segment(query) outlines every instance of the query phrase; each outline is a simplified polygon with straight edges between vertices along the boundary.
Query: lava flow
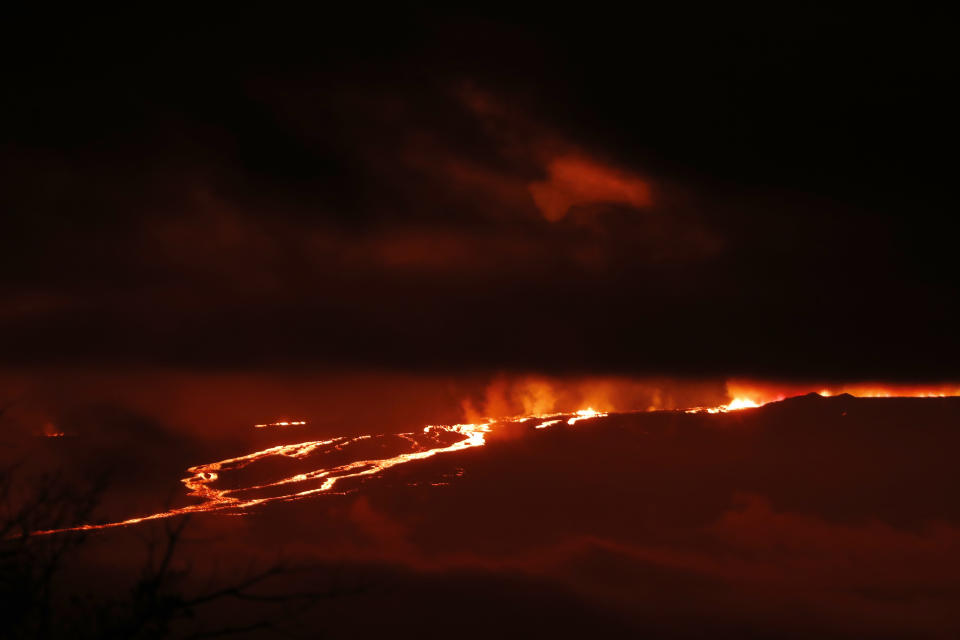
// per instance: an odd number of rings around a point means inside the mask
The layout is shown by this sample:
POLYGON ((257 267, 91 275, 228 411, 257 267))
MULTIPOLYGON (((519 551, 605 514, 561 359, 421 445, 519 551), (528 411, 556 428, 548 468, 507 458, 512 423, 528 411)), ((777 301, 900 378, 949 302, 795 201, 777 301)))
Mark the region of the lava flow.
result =
MULTIPOLYGON (((419 433, 404 433, 392 435, 363 435, 351 438, 343 437, 275 446, 242 456, 190 467, 188 471, 191 475, 182 480, 189 497, 201 499, 198 503, 151 514, 108 523, 92 524, 33 532, 40 535, 71 531, 85 531, 118 527, 182 515, 230 510, 237 512, 271 502, 294 500, 326 493, 333 493, 338 484, 348 479, 375 476, 395 466, 444 454, 481 446, 486 443, 485 437, 499 421, 491 419, 485 422, 450 425, 429 425, 419 433), (238 471, 256 462, 275 457, 303 460, 311 456, 324 456, 354 448, 361 448, 365 441, 377 441, 380 446, 388 446, 392 444, 410 447, 414 450, 383 458, 363 458, 345 463, 315 469, 268 482, 232 489, 216 488, 216 484, 223 474, 238 471)), ((542 421, 536 428, 543 428, 558 423, 564 418, 569 425, 589 419, 608 415, 590 408, 570 414, 555 413, 529 416, 500 422, 524 422, 535 419, 542 421)), ((285 422, 262 426, 283 426, 306 423, 301 422, 285 422)))
MULTIPOLYGON (((241 513, 250 508, 272 502, 291 501, 327 493, 346 493, 355 489, 341 486, 351 479, 367 480, 399 465, 439 455, 484 446, 487 435, 500 425, 536 422, 533 429, 545 429, 564 422, 571 427, 581 421, 607 416, 607 413, 588 408, 570 413, 539 413, 499 420, 491 418, 478 422, 450 425, 429 425, 420 432, 335 438, 274 446, 242 456, 190 467, 188 477, 181 479, 190 498, 199 499, 197 503, 151 514, 108 523, 92 524, 35 532, 34 535, 71 531, 83 531, 119 527, 187 514, 226 511, 241 513), (277 479, 243 485, 239 482, 223 483, 222 476, 233 474, 263 460, 282 458, 304 463, 321 456, 326 464, 277 479), (384 457, 382 450, 392 448, 398 452, 384 457), (237 488, 219 488, 217 481, 237 488), (381 456, 365 454, 365 447, 381 456), (329 459, 339 457, 348 460, 343 462, 329 459)), ((731 381, 727 385, 730 402, 717 406, 679 409, 688 413, 719 413, 760 407, 768 403, 811 392, 811 388, 798 385, 782 386, 731 381)), ((861 397, 942 397, 960 395, 960 387, 921 388, 874 385, 850 385, 838 387, 818 386, 812 390, 823 396, 851 393, 861 397)), ((301 426, 307 422, 286 420, 264 424, 256 424, 255 428, 301 426)))

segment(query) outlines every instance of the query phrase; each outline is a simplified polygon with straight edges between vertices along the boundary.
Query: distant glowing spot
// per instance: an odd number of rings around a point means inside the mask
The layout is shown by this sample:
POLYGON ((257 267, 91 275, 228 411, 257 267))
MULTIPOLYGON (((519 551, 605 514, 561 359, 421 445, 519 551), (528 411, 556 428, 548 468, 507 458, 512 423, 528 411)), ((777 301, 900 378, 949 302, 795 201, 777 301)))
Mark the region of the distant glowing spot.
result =
POLYGON ((306 425, 308 422, 300 420, 302 421, 279 421, 270 423, 254 424, 255 428, 281 427, 306 425))
POLYGON ((43 435, 46 437, 63 437, 67 434, 57 428, 53 423, 47 422, 43 428, 43 435))

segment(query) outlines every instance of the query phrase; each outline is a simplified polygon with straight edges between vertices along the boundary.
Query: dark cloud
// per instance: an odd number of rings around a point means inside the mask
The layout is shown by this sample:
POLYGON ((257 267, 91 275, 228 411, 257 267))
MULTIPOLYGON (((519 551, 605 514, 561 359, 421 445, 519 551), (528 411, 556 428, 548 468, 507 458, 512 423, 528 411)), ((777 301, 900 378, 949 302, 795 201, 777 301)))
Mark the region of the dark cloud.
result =
POLYGON ((642 21, 581 22, 561 13, 500 19, 412 13, 389 29, 343 12, 320 22, 264 20, 247 15, 184 27, 79 23, 76 28, 21 20, 22 35, 4 45, 19 62, 5 83, 2 145, 4 230, 0 243, 0 341, 6 362, 87 362, 236 367, 270 363, 430 369, 499 369, 703 374, 727 373, 933 378, 947 374, 955 342, 956 272, 942 227, 952 195, 936 152, 948 137, 937 32, 928 23, 876 18, 872 28, 844 15, 681 17, 654 11, 642 21), (904 45, 883 45, 891 28, 904 45))

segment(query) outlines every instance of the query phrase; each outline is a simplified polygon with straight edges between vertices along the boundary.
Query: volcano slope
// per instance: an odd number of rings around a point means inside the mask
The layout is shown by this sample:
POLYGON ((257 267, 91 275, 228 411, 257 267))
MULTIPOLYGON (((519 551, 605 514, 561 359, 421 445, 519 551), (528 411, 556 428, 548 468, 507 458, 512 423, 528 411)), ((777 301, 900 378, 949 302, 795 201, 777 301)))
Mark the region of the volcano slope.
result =
MULTIPOLYGON (((344 481, 338 490, 299 499, 267 501, 233 512, 196 513, 190 526, 195 541, 184 548, 182 562, 197 575, 206 562, 229 568, 282 556, 290 565, 312 567, 289 578, 286 589, 305 590, 320 576, 336 575, 362 588, 301 615, 294 627, 361 637, 402 634, 429 637, 575 633, 602 636, 643 633, 658 637, 701 637, 704 633, 767 637, 810 636, 948 637, 960 632, 960 512, 956 456, 960 442, 960 398, 860 398, 811 394, 750 409, 713 414, 676 411, 613 414, 537 428, 543 420, 504 422, 490 428, 484 444, 419 459, 344 481)), ((135 529, 153 524, 108 529, 90 534, 86 571, 112 565, 135 529)), ((263 468, 247 467, 217 481, 241 488, 301 471, 305 460, 271 458, 263 468)), ((208 627, 237 616, 236 609, 209 612, 208 627)), ((364 457, 382 444, 364 443, 364 457)))
MULTIPOLYGON (((955 466, 960 436, 960 399, 822 397, 811 395, 726 414, 649 413, 616 415, 538 431, 492 435, 487 446, 405 468, 343 501, 340 522, 350 524, 337 538, 349 547, 360 537, 385 560, 428 572, 473 571, 542 580, 573 598, 600 620, 666 636, 701 635, 708 631, 768 635, 951 635, 960 631, 960 482, 955 466), (407 485, 445 476, 454 480, 431 491, 419 491, 407 485)), ((549 627, 558 621, 531 601, 529 616, 549 627)), ((496 611, 497 594, 486 592, 478 598, 496 611)), ((253 525, 266 536, 275 525, 273 517, 268 527, 253 525)), ((292 516, 302 522, 331 522, 292 516)), ((292 510, 313 510, 304 502, 292 510)))

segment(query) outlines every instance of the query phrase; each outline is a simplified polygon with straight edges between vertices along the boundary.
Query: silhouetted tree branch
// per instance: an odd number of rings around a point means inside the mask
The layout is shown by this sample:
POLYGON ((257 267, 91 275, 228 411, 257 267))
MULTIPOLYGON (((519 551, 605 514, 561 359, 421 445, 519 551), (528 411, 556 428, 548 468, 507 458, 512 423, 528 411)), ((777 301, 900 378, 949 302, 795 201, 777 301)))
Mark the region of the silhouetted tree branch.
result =
POLYGON ((82 490, 57 474, 47 474, 28 483, 17 482, 17 464, 0 471, 0 595, 4 638, 131 638, 148 639, 169 637, 210 638, 259 632, 281 636, 297 635, 284 627, 321 601, 362 591, 335 586, 317 591, 280 592, 267 590, 267 584, 311 569, 291 569, 278 562, 260 571, 249 569, 245 577, 188 595, 191 566, 178 566, 175 559, 190 519, 184 517, 169 521, 153 529, 162 533, 147 542, 147 557, 138 577, 126 593, 105 597, 80 592, 80 585, 62 584, 61 575, 65 560, 76 555, 90 534, 68 532, 42 536, 31 535, 34 531, 64 528, 85 521, 97 504, 103 486, 98 482, 82 490), (263 613, 249 620, 224 622, 206 620, 202 613, 215 603, 232 600, 262 605, 263 613))

